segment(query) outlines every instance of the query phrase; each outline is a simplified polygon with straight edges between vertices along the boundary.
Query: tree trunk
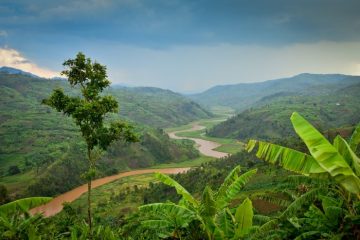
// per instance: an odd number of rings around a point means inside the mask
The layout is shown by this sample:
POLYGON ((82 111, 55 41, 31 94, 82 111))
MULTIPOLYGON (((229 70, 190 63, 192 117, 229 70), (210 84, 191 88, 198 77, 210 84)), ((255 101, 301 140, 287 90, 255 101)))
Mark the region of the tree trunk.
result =
POLYGON ((87 198, 88 204, 88 221, 90 233, 89 234, 89 239, 92 239, 92 222, 91 205, 91 182, 92 184, 91 178, 88 182, 88 200, 87 198))
MULTIPOLYGON (((91 191, 92 177, 90 171, 88 173, 88 197, 87 201, 88 207, 88 215, 89 233, 89 239, 92 240, 92 219, 91 202, 91 191)), ((88 154, 89 166, 89 170, 93 169, 92 168, 91 150, 92 149, 88 148, 88 154)))

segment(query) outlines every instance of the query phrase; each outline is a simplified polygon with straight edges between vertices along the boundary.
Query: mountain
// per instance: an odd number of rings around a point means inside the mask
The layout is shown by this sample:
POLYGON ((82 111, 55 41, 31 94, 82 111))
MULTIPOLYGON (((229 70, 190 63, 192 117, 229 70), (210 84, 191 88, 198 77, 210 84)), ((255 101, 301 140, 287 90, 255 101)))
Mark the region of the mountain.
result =
MULTIPOLYGON (((53 195, 67 190, 81 184, 80 174, 86 167, 83 151, 85 151, 84 143, 76 126, 71 119, 42 104, 41 100, 49 96, 54 88, 61 87, 71 95, 79 95, 78 89, 69 87, 66 81, 58 80, 52 80, 16 74, 0 73, 0 183, 5 183, 10 192, 24 193, 29 185, 28 194, 53 195), (17 171, 8 171, 11 167, 17 171), (20 174, 12 175, 20 171, 20 174)), ((184 124, 197 119, 211 116, 203 109, 199 105, 184 97, 171 91, 154 88, 123 88, 121 89, 109 89, 107 93, 111 94, 119 101, 120 113, 109 115, 110 118, 124 118, 134 123, 141 140, 137 143, 129 145, 121 142, 115 143, 98 163, 99 176, 107 175, 133 168, 147 167, 160 163, 181 161, 196 158, 199 154, 194 148, 192 143, 187 141, 173 141, 159 128, 176 124, 184 124)))
POLYGON ((337 85, 330 84, 321 89, 321 86, 317 86, 308 91, 318 94, 304 93, 284 92, 265 97, 253 104, 253 107, 246 110, 216 126, 207 133, 211 136, 235 138, 245 140, 250 138, 267 140, 282 139, 289 136, 295 136, 291 123, 289 118, 294 111, 298 112, 318 128, 324 132, 333 128, 346 128, 351 127, 360 122, 360 83, 351 85, 338 89, 340 87, 348 84, 348 82, 337 85))
POLYGON ((22 70, 10 67, 4 66, 2 67, 0 67, 0 73, 10 74, 15 75, 13 74, 18 75, 22 75, 31 77, 36 78, 40 78, 40 77, 36 75, 29 72, 22 71, 22 70))
POLYGON ((191 95, 188 96, 195 101, 207 107, 218 106, 226 106, 241 111, 251 107, 258 101, 264 97, 283 92, 288 92, 300 94, 314 95, 315 94, 324 94, 330 92, 335 89, 340 89, 355 83, 360 83, 360 76, 353 76, 337 74, 314 74, 304 73, 291 77, 255 83, 243 83, 231 85, 216 86, 202 93, 191 95))

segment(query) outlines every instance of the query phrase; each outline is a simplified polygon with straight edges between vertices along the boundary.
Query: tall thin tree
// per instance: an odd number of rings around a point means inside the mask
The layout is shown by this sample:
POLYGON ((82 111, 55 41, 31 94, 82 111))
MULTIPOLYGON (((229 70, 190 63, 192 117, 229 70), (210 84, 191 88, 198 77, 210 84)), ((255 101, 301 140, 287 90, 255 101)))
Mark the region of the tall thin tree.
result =
POLYGON ((97 158, 95 153, 99 150, 105 150, 113 141, 121 139, 128 142, 133 142, 137 141, 137 137, 133 131, 133 127, 124 122, 119 121, 106 124, 104 122, 105 115, 111 112, 116 113, 118 110, 118 102, 111 96, 101 94, 104 89, 110 85, 110 81, 107 78, 106 67, 85 57, 83 53, 79 52, 75 59, 66 60, 63 64, 66 69, 61 73, 67 77, 69 82, 72 87, 79 87, 82 94, 81 96, 67 96, 62 89, 54 89, 52 95, 48 98, 43 100, 43 104, 45 104, 68 116, 71 116, 80 130, 87 146, 87 156, 89 167, 87 171, 84 175, 88 183, 88 222, 91 235, 92 229, 91 196, 91 184, 96 172, 95 165, 97 158))

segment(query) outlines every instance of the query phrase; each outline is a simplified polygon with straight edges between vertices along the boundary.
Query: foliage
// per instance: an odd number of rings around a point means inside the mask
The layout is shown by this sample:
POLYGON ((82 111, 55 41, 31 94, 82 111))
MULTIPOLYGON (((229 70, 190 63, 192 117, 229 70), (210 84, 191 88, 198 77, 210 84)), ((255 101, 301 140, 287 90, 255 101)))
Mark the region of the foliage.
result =
MULTIPOLYGON (((329 143, 327 139, 318 132, 314 127, 298 114, 294 113, 291 118, 295 130, 303 140, 307 146, 311 155, 311 156, 294 150, 269 143, 259 142, 259 147, 257 153, 258 157, 272 163, 277 163, 286 169, 306 175, 308 175, 320 178, 326 177, 330 177, 340 184, 344 189, 359 196, 360 190, 360 182, 359 178, 355 173, 357 168, 358 160, 357 156, 354 154, 350 148, 346 148, 352 154, 342 155, 339 151, 339 142, 341 138, 340 135, 336 140, 334 146, 329 143), (353 168, 347 163, 349 162, 353 163, 353 168)), ((248 151, 252 151, 258 142, 254 140, 250 140, 247 147, 248 151)), ((346 141, 342 141, 345 145, 346 141)))
POLYGON ((273 164, 278 164, 284 168, 320 180, 327 179, 327 186, 317 187, 313 185, 313 189, 308 191, 289 205, 287 209, 281 214, 279 218, 271 220, 263 225, 258 231, 258 235, 269 231, 269 229, 279 225, 284 220, 292 225, 290 228, 284 227, 273 234, 286 234, 286 238, 306 239, 315 237, 340 238, 347 236, 358 237, 358 231, 356 227, 356 221, 352 220, 358 218, 357 211, 360 189, 360 182, 358 172, 359 159, 353 151, 358 144, 353 142, 357 137, 357 128, 354 132, 349 145, 344 139, 339 136, 336 137, 333 145, 309 123, 297 113, 293 113, 291 120, 296 132, 305 143, 311 155, 288 148, 273 144, 254 140, 250 140, 247 146, 247 150, 252 151, 258 144, 257 157, 273 164), (314 203, 303 213, 304 219, 298 211, 302 209, 304 205, 309 205, 309 203, 314 203), (315 205, 316 201, 321 201, 321 207, 315 205))
POLYGON ((159 180, 167 185, 174 187, 179 195, 183 196, 178 204, 170 203, 160 203, 144 205, 140 207, 141 217, 146 220, 141 220, 143 228, 153 227, 158 228, 158 237, 169 237, 182 238, 182 234, 188 231, 187 228, 193 223, 198 224, 204 232, 204 236, 208 239, 231 239, 243 236, 249 232, 252 225, 252 219, 253 213, 251 202, 247 197, 237 209, 234 216, 228 208, 229 204, 237 197, 243 187, 256 172, 256 169, 247 172, 239 176, 240 166, 232 170, 218 190, 214 193, 209 186, 205 188, 202 195, 201 201, 196 200, 188 191, 171 177, 158 173, 155 175, 159 180), (162 231, 159 231, 159 226, 163 226, 162 231))
POLYGON ((35 197, 31 198, 20 199, 6 204, 0 205, 0 235, 1 239, 9 240, 24 239, 39 239, 38 232, 39 227, 43 224, 41 215, 36 215, 32 216, 27 212, 32 208, 38 206, 47 202, 51 200, 51 198, 39 197, 35 197))
POLYGON ((2 214, 8 214, 19 211, 19 210, 23 212, 28 212, 30 209, 48 202, 53 198, 47 197, 29 197, 31 198, 27 198, 16 200, 12 202, 1 205, 0 206, 0 210, 2 214))

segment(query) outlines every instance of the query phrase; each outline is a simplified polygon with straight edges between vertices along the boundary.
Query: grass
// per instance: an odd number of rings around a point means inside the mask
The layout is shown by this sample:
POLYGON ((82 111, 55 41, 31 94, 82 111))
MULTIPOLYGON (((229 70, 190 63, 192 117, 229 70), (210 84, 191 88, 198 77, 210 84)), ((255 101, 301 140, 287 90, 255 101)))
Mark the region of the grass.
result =
POLYGON ((240 151, 244 148, 244 144, 240 142, 236 142, 238 143, 225 144, 218 147, 214 149, 214 150, 222 152, 231 153, 229 154, 234 154, 240 151))
MULTIPOLYGON (((98 217, 108 217, 116 216, 120 213, 128 213, 136 210, 138 206, 142 204, 142 199, 138 199, 140 196, 131 195, 127 195, 126 193, 137 188, 147 187, 150 182, 156 182, 156 180, 153 173, 141 175, 131 176, 119 179, 107 184, 98 187, 92 190, 92 205, 95 212, 98 217), (117 204, 115 203, 121 200, 121 204, 117 204), (102 216, 101 213, 106 215, 107 216, 102 216)), ((72 203, 70 204, 78 211, 85 216, 86 212, 87 194, 83 194, 83 195, 72 203)))
POLYGON ((1 178, 1 184, 7 185, 6 186, 6 187, 9 193, 13 193, 24 192, 29 184, 36 176, 35 171, 27 171, 29 172, 14 175, 10 176, 6 176, 1 178))

